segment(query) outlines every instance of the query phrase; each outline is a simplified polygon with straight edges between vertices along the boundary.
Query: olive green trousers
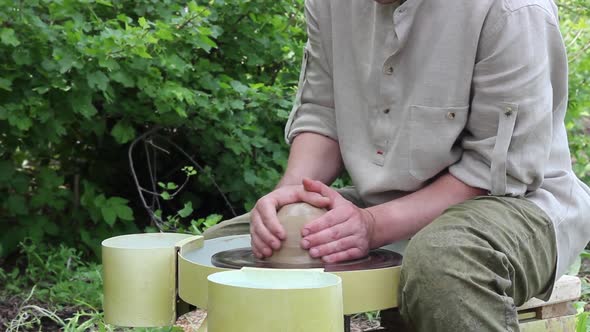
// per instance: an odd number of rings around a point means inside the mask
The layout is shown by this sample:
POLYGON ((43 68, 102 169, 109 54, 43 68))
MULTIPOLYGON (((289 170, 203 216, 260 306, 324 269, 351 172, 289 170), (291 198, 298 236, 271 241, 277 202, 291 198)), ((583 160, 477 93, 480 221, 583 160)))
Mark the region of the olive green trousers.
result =
MULTIPOLYGON (((399 309, 410 330, 425 332, 445 331, 454 332, 519 331, 516 307, 522 304, 532 297, 547 299, 551 292, 555 277, 554 272, 556 264, 556 246, 553 225, 544 212, 528 200, 521 198, 482 196, 451 207, 438 218, 415 235, 410 241, 404 253, 399 290, 399 309)), ((205 234, 207 238, 249 233, 249 215, 244 215, 209 230, 205 234)))
POLYGON ((482 196, 449 208, 438 218, 419 232, 411 239, 405 252, 400 281, 399 301, 401 315, 413 331, 519 331, 516 307, 521 305, 532 297, 547 299, 552 291, 557 254, 553 225, 545 213, 532 203, 522 198, 482 196))

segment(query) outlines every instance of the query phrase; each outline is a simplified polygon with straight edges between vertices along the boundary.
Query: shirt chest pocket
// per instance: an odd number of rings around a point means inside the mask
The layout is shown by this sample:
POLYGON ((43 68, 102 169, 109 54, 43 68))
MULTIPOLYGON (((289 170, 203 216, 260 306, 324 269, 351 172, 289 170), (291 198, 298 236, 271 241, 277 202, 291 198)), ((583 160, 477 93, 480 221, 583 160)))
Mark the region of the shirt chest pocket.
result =
POLYGON ((409 171, 411 175, 417 179, 422 181, 430 179, 449 166, 456 162, 461 158, 462 150, 458 141, 467 122, 469 106, 457 107, 431 107, 414 105, 410 107, 409 138, 409 171))

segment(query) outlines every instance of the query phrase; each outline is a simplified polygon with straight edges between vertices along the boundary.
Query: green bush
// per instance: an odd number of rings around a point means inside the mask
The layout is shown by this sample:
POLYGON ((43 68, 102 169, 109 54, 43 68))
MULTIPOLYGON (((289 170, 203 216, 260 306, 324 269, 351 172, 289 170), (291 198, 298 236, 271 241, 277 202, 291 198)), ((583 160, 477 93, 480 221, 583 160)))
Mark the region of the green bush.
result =
POLYGON ((288 114, 298 73, 305 31, 301 1, 219 0, 182 2, 166 0, 117 1, 101 0, 69 1, 16 1, 0 0, 0 198, 0 257, 12 253, 25 236, 37 241, 55 239, 79 247, 96 248, 100 240, 113 234, 138 231, 148 224, 149 218, 139 201, 136 187, 129 172, 127 149, 135 138, 153 128, 162 128, 148 141, 134 149, 135 166, 141 185, 148 188, 149 170, 158 173, 158 180, 181 183, 178 169, 191 163, 177 150, 170 150, 174 143, 204 168, 187 185, 177 200, 162 202, 164 213, 173 213, 190 201, 195 212, 185 218, 201 217, 216 211, 231 216, 212 183, 214 178, 239 213, 251 206, 260 194, 272 188, 284 168, 287 151, 282 140, 282 126, 288 114))
POLYGON ((558 1, 561 11, 561 27, 568 52, 570 69, 569 80, 570 85, 567 124, 571 150, 574 163, 574 170, 586 183, 590 183, 590 134, 590 89, 590 84, 589 80, 590 74, 590 2, 586 0, 563 0, 558 1))

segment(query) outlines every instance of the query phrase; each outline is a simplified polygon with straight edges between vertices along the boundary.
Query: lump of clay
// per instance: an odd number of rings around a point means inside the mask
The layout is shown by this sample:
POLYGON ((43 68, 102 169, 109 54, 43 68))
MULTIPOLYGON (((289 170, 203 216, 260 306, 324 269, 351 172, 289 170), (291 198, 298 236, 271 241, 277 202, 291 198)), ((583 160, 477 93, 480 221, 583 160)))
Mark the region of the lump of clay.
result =
POLYGON ((280 250, 274 252, 272 256, 266 259, 270 262, 279 264, 294 265, 299 265, 316 264, 321 263, 321 260, 310 256, 307 250, 301 248, 300 244, 301 240, 301 231, 306 224, 316 219, 326 213, 325 209, 318 208, 306 203, 297 203, 284 206, 278 211, 277 216, 279 220, 286 232, 286 238, 283 242, 280 250))

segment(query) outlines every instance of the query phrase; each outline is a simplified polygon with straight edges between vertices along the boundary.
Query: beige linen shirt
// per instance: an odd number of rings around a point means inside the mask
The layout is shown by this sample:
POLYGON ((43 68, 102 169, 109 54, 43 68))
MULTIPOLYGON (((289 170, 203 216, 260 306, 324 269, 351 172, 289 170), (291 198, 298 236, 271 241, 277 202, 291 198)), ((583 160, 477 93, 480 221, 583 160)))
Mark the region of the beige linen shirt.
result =
POLYGON ((468 185, 485 189, 492 195, 523 196, 537 204, 553 221, 557 237, 558 253, 557 276, 561 275, 590 239, 590 190, 572 172, 564 120, 567 103, 567 58, 558 26, 557 9, 552 0, 408 0, 400 5, 381 5, 372 0, 307 0, 305 4, 308 27, 308 36, 296 102, 286 127, 286 139, 290 142, 300 132, 314 132, 333 138, 339 142, 344 163, 363 202, 367 205, 375 205, 395 199, 425 186, 439 173, 446 170, 468 185))

